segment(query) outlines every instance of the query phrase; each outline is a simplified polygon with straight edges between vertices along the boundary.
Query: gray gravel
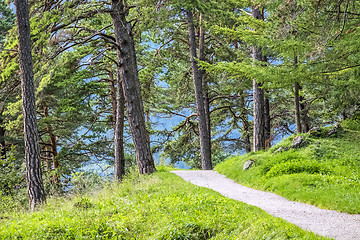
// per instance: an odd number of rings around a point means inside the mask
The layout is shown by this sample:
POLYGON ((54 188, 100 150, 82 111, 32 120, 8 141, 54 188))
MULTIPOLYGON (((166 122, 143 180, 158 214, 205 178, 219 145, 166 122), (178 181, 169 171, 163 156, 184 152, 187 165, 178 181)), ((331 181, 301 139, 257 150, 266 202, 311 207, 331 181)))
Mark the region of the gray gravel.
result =
POLYGON ((320 209, 314 206, 302 203, 290 201, 282 197, 275 194, 252 189, 239 184, 214 171, 204 171, 200 170, 192 171, 188 171, 176 170, 178 171, 171 171, 185 180, 199 186, 209 188, 214 190, 229 198, 240 201, 261 208, 273 216, 282 218, 289 222, 294 224, 305 230, 311 231, 317 234, 335 239, 348 240, 353 239, 360 240, 360 214, 352 215, 345 213, 340 213, 335 211, 320 209))

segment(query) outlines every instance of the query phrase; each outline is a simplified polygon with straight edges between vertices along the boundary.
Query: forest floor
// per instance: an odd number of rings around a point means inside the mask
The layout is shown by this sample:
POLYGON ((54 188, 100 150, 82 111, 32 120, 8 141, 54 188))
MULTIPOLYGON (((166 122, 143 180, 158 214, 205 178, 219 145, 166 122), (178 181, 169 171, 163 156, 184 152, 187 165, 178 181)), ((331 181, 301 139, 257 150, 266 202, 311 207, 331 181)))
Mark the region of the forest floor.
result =
POLYGON ((241 185, 214 171, 204 171, 200 170, 190 171, 177 170, 172 172, 181 177, 185 180, 196 185, 212 189, 231 199, 237 200, 260 208, 272 215, 283 219, 300 227, 303 229, 308 230, 320 235, 337 239, 360 239, 360 214, 356 214, 352 215, 347 213, 342 213, 332 210, 321 209, 308 204, 291 201, 273 193, 256 190, 241 185))

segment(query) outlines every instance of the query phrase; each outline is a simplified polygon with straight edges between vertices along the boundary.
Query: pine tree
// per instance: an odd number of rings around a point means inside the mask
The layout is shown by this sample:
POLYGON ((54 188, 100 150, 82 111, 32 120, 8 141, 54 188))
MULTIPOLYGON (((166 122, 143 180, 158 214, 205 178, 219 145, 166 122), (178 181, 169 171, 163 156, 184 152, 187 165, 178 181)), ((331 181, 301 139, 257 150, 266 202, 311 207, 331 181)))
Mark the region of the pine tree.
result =
POLYGON ((35 92, 33 79, 33 75, 31 51, 30 26, 29 19, 28 2, 24 1, 16 0, 15 3, 17 24, 18 28, 19 50, 19 63, 21 74, 22 100, 23 102, 24 128, 25 152, 26 170, 30 210, 34 210, 40 204, 45 203, 45 195, 42 180, 41 168, 38 138, 38 134, 35 109, 35 92))

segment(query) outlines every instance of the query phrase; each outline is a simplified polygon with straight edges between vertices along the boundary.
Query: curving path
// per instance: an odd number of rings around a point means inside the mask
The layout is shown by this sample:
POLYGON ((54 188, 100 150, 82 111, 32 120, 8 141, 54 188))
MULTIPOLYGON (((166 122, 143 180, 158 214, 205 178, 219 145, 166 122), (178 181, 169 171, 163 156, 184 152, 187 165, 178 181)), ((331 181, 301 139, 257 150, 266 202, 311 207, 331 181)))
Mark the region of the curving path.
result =
POLYGON ((360 240, 360 214, 352 215, 345 213, 341 213, 331 210, 320 209, 314 206, 302 203, 290 201, 276 194, 252 189, 239 184, 214 171, 193 170, 189 171, 177 170, 171 172, 181 177, 185 180, 196 185, 212 189, 220 193, 226 197, 246 203, 260 208, 264 210, 275 217, 279 217, 304 229, 326 237, 342 240, 360 240))

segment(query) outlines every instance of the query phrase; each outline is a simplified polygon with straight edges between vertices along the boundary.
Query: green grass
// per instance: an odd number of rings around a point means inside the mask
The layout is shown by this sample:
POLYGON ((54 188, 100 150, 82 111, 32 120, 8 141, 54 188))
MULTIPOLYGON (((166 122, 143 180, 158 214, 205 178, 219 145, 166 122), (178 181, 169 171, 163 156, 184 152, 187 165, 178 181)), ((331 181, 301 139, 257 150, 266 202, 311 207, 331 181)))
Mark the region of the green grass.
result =
MULTIPOLYGON (((289 147, 293 141, 294 135, 282 141, 265 152, 252 153, 232 158, 216 166, 215 170, 242 184, 254 188, 274 192, 291 200, 303 202, 315 205, 321 208, 330 209, 351 213, 360 213, 360 131, 356 127, 356 130, 345 128, 334 136, 328 137, 315 137, 308 134, 302 134, 306 139, 306 144, 299 149, 292 149, 288 151, 275 154, 273 153, 280 147, 289 147), (250 159, 255 161, 254 166, 248 170, 244 171, 242 169, 244 163, 250 159)), ((326 128, 321 131, 326 134, 326 128)))
POLYGON ((260 209, 224 197, 214 191, 189 184, 167 170, 161 169, 153 175, 128 178, 122 185, 111 185, 100 191, 93 193, 67 199, 63 198, 50 199, 47 205, 33 213, 12 213, 6 212, 6 218, 0 219, 0 239, 138 239, 177 239, 181 240, 192 239, 324 239, 310 232, 305 231, 281 219, 272 217, 260 209))

